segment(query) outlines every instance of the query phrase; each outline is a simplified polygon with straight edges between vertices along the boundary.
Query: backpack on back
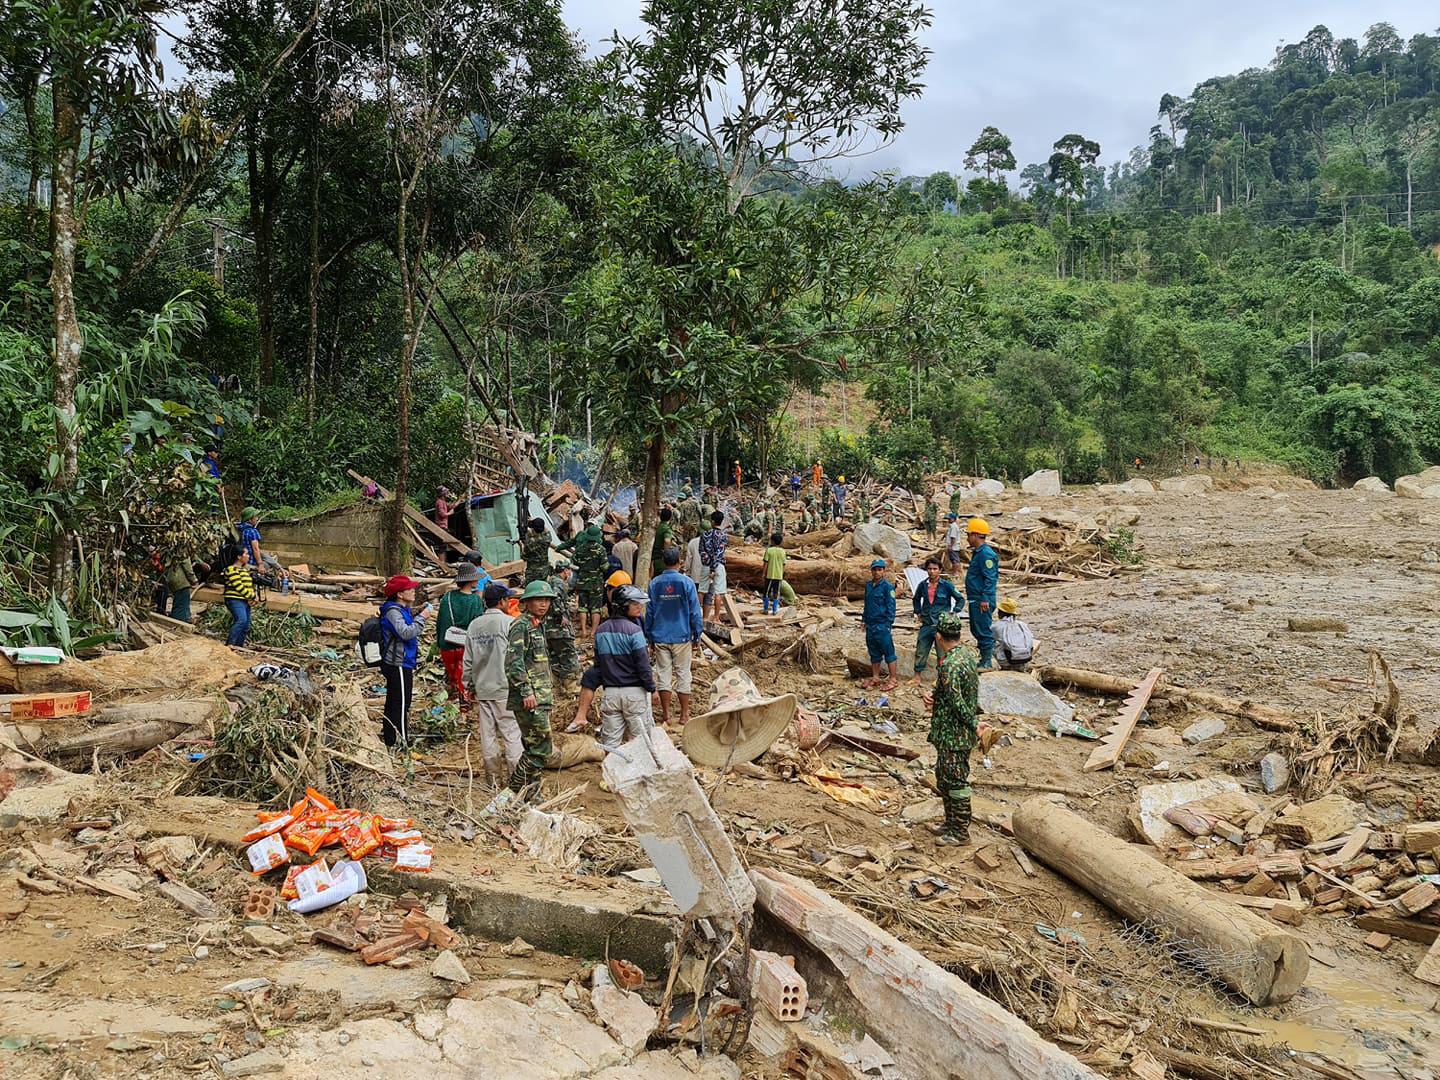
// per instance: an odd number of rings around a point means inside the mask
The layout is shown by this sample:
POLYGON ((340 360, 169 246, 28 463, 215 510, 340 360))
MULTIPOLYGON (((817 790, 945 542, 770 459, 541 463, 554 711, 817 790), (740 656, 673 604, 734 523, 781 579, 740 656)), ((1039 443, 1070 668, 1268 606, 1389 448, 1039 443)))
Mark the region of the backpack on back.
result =
POLYGON ((366 667, 374 668, 381 665, 383 654, 384 634, 382 618, 377 614, 364 620, 360 625, 357 637, 357 650, 362 661, 366 667))

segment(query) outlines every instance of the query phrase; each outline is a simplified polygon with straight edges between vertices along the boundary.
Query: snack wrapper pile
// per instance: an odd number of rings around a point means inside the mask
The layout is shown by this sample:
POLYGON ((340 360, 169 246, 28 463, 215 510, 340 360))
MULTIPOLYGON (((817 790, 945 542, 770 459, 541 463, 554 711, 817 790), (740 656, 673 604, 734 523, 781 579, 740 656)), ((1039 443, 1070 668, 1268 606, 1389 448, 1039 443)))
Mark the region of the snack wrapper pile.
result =
POLYGON ((329 872, 325 858, 316 859, 321 849, 340 845, 348 857, 357 862, 366 857, 388 860, 395 871, 430 873, 433 850, 411 820, 388 818, 358 810, 340 808, 329 798, 312 788, 307 788, 305 797, 283 812, 257 811, 260 824, 241 838, 246 845, 252 875, 260 876, 288 863, 296 856, 304 860, 290 867, 281 895, 286 899, 329 888, 329 872))

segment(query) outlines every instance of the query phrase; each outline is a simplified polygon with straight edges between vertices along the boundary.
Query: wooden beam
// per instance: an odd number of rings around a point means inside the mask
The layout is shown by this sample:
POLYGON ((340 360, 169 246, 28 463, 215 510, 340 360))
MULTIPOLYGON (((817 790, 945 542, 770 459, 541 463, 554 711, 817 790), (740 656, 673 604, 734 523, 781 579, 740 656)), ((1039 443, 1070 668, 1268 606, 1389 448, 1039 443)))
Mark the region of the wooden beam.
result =
MULTIPOLYGON (((322 619, 337 619, 361 621, 376 613, 376 606, 368 603, 342 601, 311 595, 290 594, 284 595, 270 593, 265 595, 259 605, 266 611, 284 613, 300 612, 322 619)), ((213 586, 206 586, 193 593, 195 600, 208 603, 223 603, 223 589, 213 586)))
POLYGON ((1093 750, 1083 768, 1087 772, 1113 767, 1118 760, 1129 738, 1163 674, 1161 669, 1155 668, 1129 693, 1110 729, 1093 750))
MULTIPOLYGON (((401 508, 407 518, 423 528, 445 544, 463 555, 470 547, 407 504, 401 508)), ((394 494, 382 486, 352 469, 347 469, 348 475, 363 485, 373 484, 385 500, 393 500, 394 494)))
POLYGON ((411 541, 419 552, 423 556, 435 565, 444 565, 440 557, 421 537, 411 521, 407 519, 404 524, 411 541))
MULTIPOLYGON (((1175 686, 1161 682, 1151 696, 1186 702, 1218 712, 1250 720, 1258 726, 1269 730, 1290 731, 1298 730, 1301 720, 1292 712, 1244 699, 1231 698, 1205 691, 1175 686)), ((1069 686, 1104 695, 1127 695, 1134 686, 1133 681, 1106 673, 1059 666, 1040 666, 1035 669, 1036 676, 1047 685, 1069 686)))

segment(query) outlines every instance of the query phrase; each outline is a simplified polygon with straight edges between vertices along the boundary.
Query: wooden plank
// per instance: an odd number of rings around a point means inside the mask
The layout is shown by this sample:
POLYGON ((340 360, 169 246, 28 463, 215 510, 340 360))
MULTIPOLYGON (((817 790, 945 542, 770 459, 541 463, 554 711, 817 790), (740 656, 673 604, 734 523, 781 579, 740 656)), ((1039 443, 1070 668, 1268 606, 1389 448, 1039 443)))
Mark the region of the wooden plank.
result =
POLYGON ((195 634, 195 629, 192 624, 184 622, 156 612, 146 612, 146 619, 167 631, 190 634, 195 634))
POLYGON ((408 535, 420 554, 432 563, 438 565, 443 565, 443 561, 439 556, 420 536, 412 522, 406 520, 404 524, 408 535))
POLYGON ((731 593, 727 591, 722 597, 723 604, 727 615, 738 633, 732 636, 732 644, 743 645, 744 639, 743 632, 746 628, 743 616, 731 593))
POLYGON ((1087 772, 1113 767, 1118 760, 1129 738, 1163 674, 1161 669, 1156 668, 1149 671, 1145 677, 1128 695, 1109 731, 1100 740, 1082 769, 1087 772))
POLYGON ((161 881, 157 887, 158 891, 170 899, 185 911, 199 919, 212 920, 224 917, 224 912, 218 904, 203 894, 176 881, 161 881))
MULTIPOLYGON (((296 610, 323 619, 337 619, 362 621, 375 613, 377 607, 368 603, 341 601, 311 595, 267 593, 261 602, 264 610, 272 612, 289 613, 296 610)), ((213 586, 207 586, 194 592, 194 600, 209 603, 223 603, 223 589, 213 586)))
MULTIPOLYGON (((423 528, 445 544, 463 555, 470 547, 417 511, 407 503, 401 508, 407 518, 423 528)), ((374 483, 383 498, 391 501, 394 497, 393 493, 369 478, 349 468, 348 475, 363 485, 374 483)))
POLYGON ((1365 913, 1355 916, 1354 925, 1359 929, 1378 932, 1423 944, 1430 944, 1440 940, 1440 924, 1431 924, 1414 920, 1404 919, 1389 915, 1365 913))

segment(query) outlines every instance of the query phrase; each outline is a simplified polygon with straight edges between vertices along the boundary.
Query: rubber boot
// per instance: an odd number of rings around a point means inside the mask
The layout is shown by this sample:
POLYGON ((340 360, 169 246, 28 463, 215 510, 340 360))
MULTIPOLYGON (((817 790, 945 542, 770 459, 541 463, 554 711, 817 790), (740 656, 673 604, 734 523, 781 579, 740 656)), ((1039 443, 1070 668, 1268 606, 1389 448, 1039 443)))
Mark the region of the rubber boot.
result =
POLYGON ((993 670, 993 646, 980 649, 978 671, 986 671, 993 670))
POLYGON ((971 818, 971 799, 967 797, 953 797, 944 797, 945 817, 941 832, 935 842, 940 846, 962 846, 970 843, 969 826, 971 818))

